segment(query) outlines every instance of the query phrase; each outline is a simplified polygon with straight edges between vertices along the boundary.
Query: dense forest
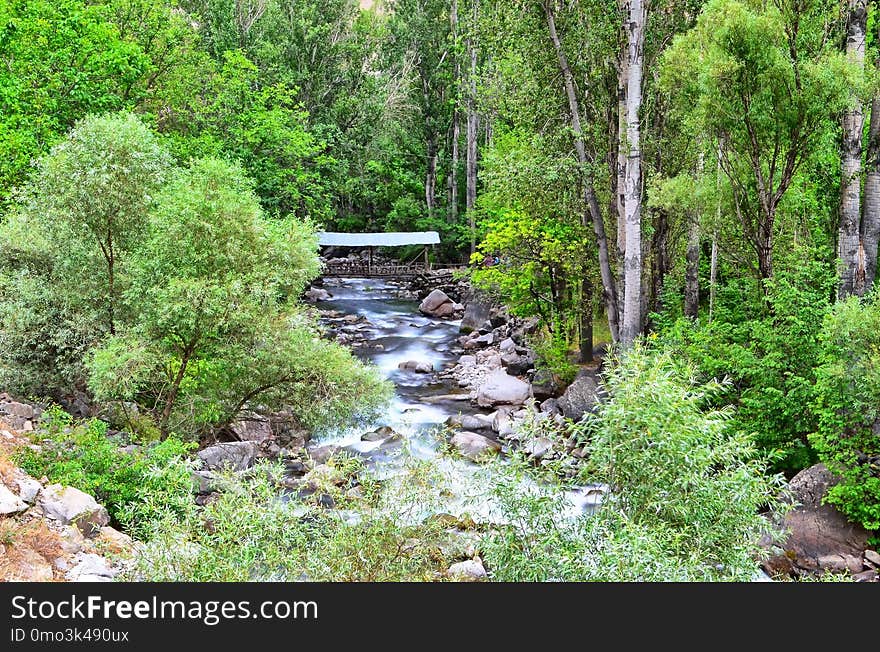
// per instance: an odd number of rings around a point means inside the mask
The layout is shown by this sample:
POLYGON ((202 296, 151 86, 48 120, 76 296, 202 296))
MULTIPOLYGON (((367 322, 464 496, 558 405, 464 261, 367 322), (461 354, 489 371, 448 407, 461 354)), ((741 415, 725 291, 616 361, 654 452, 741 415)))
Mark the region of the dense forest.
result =
MULTIPOLYGON (((109 510, 110 523, 143 544, 124 577, 159 580, 286 578, 365 580, 442 579, 451 556, 435 552, 449 524, 435 517, 412 524, 396 517, 421 511, 436 469, 415 459, 406 464, 411 481, 391 490, 344 454, 307 470, 314 494, 364 512, 354 525, 319 502, 307 524, 274 499, 282 469, 267 462, 267 473, 218 474, 211 501, 192 500, 193 451, 229 438, 245 414, 284 414, 287 439, 330 432, 381 416, 394 392, 393 383, 342 343, 323 337, 318 317, 302 297, 322 275, 317 232, 439 232, 441 244, 430 252, 432 267, 460 266, 454 280, 510 316, 534 325, 520 345, 536 355, 529 382, 547 379, 562 392, 586 370, 595 370, 604 397, 584 419, 517 417, 521 440, 571 441, 584 463, 537 464, 535 452, 509 455, 487 486, 518 526, 469 528, 491 578, 499 580, 742 580, 754 577, 765 550, 759 543, 786 513, 786 483, 819 463, 834 477, 824 502, 865 535, 865 573, 876 579, 880 500, 880 306, 873 291, 880 237, 880 23, 877 3, 858 0, 0 0, 0 391, 43 411, 19 446, 0 456, 0 479, 17 469, 94 494, 109 510), (574 481, 609 487, 608 509, 564 527, 558 524, 561 488, 574 481), (518 490, 525 477, 541 486, 533 496, 518 490)), ((381 254, 408 261, 420 250, 404 246, 381 254)), ((3 537, 29 537, 8 518, 3 537)))

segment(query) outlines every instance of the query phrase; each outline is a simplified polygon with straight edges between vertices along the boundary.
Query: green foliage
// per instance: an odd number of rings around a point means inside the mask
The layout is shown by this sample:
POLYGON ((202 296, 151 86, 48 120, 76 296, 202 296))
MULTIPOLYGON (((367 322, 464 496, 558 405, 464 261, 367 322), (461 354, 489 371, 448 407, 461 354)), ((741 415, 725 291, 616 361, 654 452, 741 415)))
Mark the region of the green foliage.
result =
POLYGON ((686 370, 668 354, 651 354, 638 345, 614 363, 605 380, 612 397, 601 404, 596 417, 576 427, 585 431, 580 436, 588 436, 589 466, 581 480, 606 483, 610 491, 594 515, 573 516, 565 511, 564 486, 525 484, 515 465, 503 473, 496 490, 509 525, 500 528, 486 543, 485 556, 496 579, 519 581, 684 581, 749 581, 757 571, 758 539, 772 527, 758 512, 775 504, 783 479, 769 475, 748 438, 729 431, 729 412, 707 409, 707 402, 718 389, 716 384, 695 385, 686 370))
POLYGON ((0 4, 0 57, 4 62, 4 74, 0 76, 0 206, 5 206, 11 189, 24 181, 34 159, 42 155, 57 142, 86 114, 117 110, 129 106, 131 89, 147 68, 148 60, 138 46, 122 38, 105 3, 84 2, 80 0, 8 0, 0 4))
POLYGON ((126 259, 143 236, 146 214, 156 191, 168 173, 170 159, 155 137, 134 115, 122 113, 88 117, 77 123, 66 140, 55 146, 39 163, 29 184, 20 192, 20 205, 0 226, 0 248, 5 252, 0 264, 6 282, 0 292, 0 378, 7 389, 24 393, 59 395, 84 382, 81 360, 85 351, 127 316, 122 294, 126 287, 126 259))
POLYGON ((23 447, 16 460, 27 472, 36 477, 46 476, 56 483, 73 486, 92 495, 107 508, 112 518, 134 536, 146 536, 158 520, 186 513, 192 500, 191 464, 187 462, 187 454, 194 446, 173 438, 148 446, 121 449, 125 442, 108 436, 107 423, 96 419, 76 423, 61 408, 53 407, 44 412, 39 432, 40 451, 23 447))
POLYGON ((240 167, 215 159, 199 159, 167 185, 157 197, 142 246, 133 254, 128 297, 135 317, 125 332, 106 340, 89 358, 90 387, 99 400, 136 401, 153 410, 162 433, 177 432, 191 436, 232 422, 245 407, 267 410, 291 409, 300 423, 310 426, 336 424, 375 408, 387 396, 383 384, 374 374, 338 345, 320 341, 309 320, 291 310, 306 283, 319 273, 316 238, 312 225, 297 219, 266 220, 251 183, 240 167))
POLYGON ((717 316, 710 322, 703 321, 696 324, 683 318, 664 330, 657 341, 660 346, 676 352, 694 365, 703 379, 728 378, 731 382, 717 401, 737 406, 732 428, 750 434, 760 448, 772 455, 775 468, 791 474, 815 462, 815 454, 806 437, 816 429, 816 412, 810 408, 814 397, 815 372, 821 353, 818 337, 823 318, 829 307, 835 281, 821 251, 800 257, 800 264, 788 267, 769 282, 766 305, 757 287, 750 290, 748 281, 736 280, 719 290, 717 316), (742 300, 750 295, 755 299, 742 300))
POLYGON ((538 367, 548 371, 560 380, 561 384, 570 384, 578 373, 578 366, 571 359, 571 345, 563 333, 543 333, 534 339, 530 344, 538 357, 538 367))
POLYGON ((833 473, 841 478, 840 482, 829 490, 827 500, 853 521, 870 530, 880 530, 880 438, 877 433, 880 422, 880 306, 874 300, 863 303, 855 296, 843 302, 836 304, 826 317, 821 330, 821 363, 816 372, 815 410, 818 416, 816 432, 809 437, 820 458, 833 473))
POLYGON ((418 516, 425 510, 427 490, 437 491, 435 474, 423 464, 410 458, 398 483, 378 490, 378 495, 369 501, 341 498, 337 505, 345 511, 329 510, 304 504, 282 495, 277 481, 284 468, 268 465, 256 466, 249 479, 226 477, 220 497, 202 510, 195 507, 183 518, 167 518, 137 559, 128 578, 152 581, 413 581, 437 579, 444 556, 436 554, 436 542, 441 526, 431 522, 419 523, 418 516))

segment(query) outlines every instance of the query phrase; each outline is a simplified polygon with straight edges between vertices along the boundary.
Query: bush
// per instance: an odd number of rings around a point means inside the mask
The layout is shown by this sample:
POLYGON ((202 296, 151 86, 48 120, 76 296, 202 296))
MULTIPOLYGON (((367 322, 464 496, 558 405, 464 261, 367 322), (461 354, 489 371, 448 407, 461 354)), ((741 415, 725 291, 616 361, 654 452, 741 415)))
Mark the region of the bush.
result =
POLYGON ((613 363, 606 381, 611 399, 601 404, 597 416, 577 426, 589 438, 589 463, 580 481, 605 483, 610 491, 595 514, 572 517, 565 513, 563 485, 523 483, 524 466, 503 468, 497 491, 509 526, 500 528, 486 543, 486 558, 496 579, 522 581, 555 579, 565 581, 641 581, 750 580, 758 570, 759 538, 772 528, 759 511, 779 505, 776 498, 783 485, 782 477, 765 475, 766 467, 747 437, 729 432, 729 411, 706 409, 706 403, 718 388, 716 384, 698 385, 669 354, 652 354, 637 346, 613 363))
POLYGON ((27 472, 36 477, 46 476, 53 482, 72 486, 92 495, 107 508, 112 519, 134 536, 144 537, 150 533, 155 523, 168 515, 185 513, 192 500, 192 483, 187 455, 195 446, 171 437, 160 443, 122 451, 123 441, 109 437, 106 423, 96 419, 77 422, 59 408, 53 407, 44 412, 41 422, 42 429, 35 435, 41 438, 39 452, 27 447, 18 452, 17 461, 27 472))
POLYGON ((342 494, 335 494, 338 510, 329 510, 285 496, 277 480, 284 473, 280 465, 261 464, 253 469, 247 479, 225 475, 223 490, 217 499, 202 509, 195 507, 184 517, 165 518, 149 543, 142 549, 128 578, 149 581, 412 581, 436 579, 446 560, 437 554, 435 542, 442 528, 436 523, 419 523, 426 501, 432 500, 426 490, 431 485, 435 496, 440 495, 427 465, 410 457, 405 470, 397 482, 387 482, 382 488, 364 478, 366 499, 347 498, 342 494))
POLYGON ((660 349, 669 349, 692 363, 703 380, 728 378, 731 382, 715 398, 717 406, 727 404, 737 407, 731 428, 750 434, 760 449, 772 456, 774 470, 783 471, 790 476, 816 462, 816 455, 807 436, 816 429, 817 415, 810 407, 814 401, 815 370, 821 354, 819 336, 823 318, 829 309, 835 279, 823 262, 813 262, 799 265, 794 271, 781 272, 769 283, 765 307, 743 300, 743 296, 751 296, 744 282, 738 281, 719 293, 719 309, 713 321, 695 323, 688 319, 680 319, 667 326, 655 341, 660 349))
POLYGON ((817 431, 809 437, 823 463, 842 480, 828 492, 827 501, 836 506, 850 519, 869 530, 880 530, 880 400, 880 305, 874 300, 864 303, 854 297, 836 305, 824 321, 821 336, 822 354, 821 363, 816 372, 816 399, 814 408, 818 415, 817 431))

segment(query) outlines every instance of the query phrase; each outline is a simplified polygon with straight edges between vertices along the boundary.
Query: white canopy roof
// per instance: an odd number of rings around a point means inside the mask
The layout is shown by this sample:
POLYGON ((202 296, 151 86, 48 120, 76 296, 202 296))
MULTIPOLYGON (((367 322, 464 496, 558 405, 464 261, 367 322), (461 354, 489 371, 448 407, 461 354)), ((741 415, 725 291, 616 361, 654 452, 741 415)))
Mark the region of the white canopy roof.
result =
POLYGON ((364 233, 318 232, 320 246, 365 247, 387 247, 411 245, 431 245, 440 243, 439 233, 435 231, 425 232, 398 232, 364 233))

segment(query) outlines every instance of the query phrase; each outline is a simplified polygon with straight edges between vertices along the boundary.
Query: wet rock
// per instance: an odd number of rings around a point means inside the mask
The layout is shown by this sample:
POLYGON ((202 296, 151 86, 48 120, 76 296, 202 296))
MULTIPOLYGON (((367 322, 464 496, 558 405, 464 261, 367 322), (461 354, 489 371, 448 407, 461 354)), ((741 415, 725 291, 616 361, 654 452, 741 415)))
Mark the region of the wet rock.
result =
POLYGON ((432 373, 434 370, 433 364, 423 361, 409 360, 411 361, 402 362, 398 364, 398 368, 402 370, 411 371, 422 374, 432 373))
POLYGON ((452 564, 447 571, 447 576, 452 580, 462 582, 475 582, 484 581, 488 578, 487 573, 480 559, 472 559, 452 564))
POLYGON ((386 426, 383 426, 375 430, 365 433, 361 437, 361 441, 371 442, 382 441, 389 439, 400 439, 402 436, 390 427, 386 426))
POLYGON ((466 431, 460 431, 453 436, 450 442, 462 456, 472 461, 480 461, 499 453, 501 449, 501 445, 497 442, 477 433, 466 431))
POLYGON ((259 450, 258 443, 251 441, 242 441, 217 444, 198 451, 197 455, 203 462, 208 470, 229 469, 235 471, 240 471, 250 468, 256 460, 259 450))
POLYGON ((446 293, 439 289, 435 289, 428 294, 419 306, 419 311, 430 316, 441 318, 450 317, 455 313, 455 306, 453 301, 446 293))
POLYGON ((491 420, 486 419, 483 415, 458 415, 454 416, 450 416, 445 423, 451 427, 469 431, 485 429, 491 427, 491 420))
POLYGON ((476 403, 482 407, 491 407, 504 404, 511 405, 522 405, 532 394, 531 387, 528 383, 509 375, 503 370, 498 370, 488 375, 476 394, 476 403))
POLYGON ((565 417, 576 422, 580 421, 586 413, 592 410, 597 405, 599 388, 594 378, 587 372, 581 371, 557 401, 559 407, 565 417))
POLYGON ((321 288, 311 287, 305 292, 304 298, 308 301, 314 303, 320 301, 326 301, 331 299, 332 295, 327 291, 321 288))
POLYGON ((73 524, 87 537, 93 537, 101 528, 109 523, 109 516, 106 509, 91 496, 73 487, 63 487, 57 483, 44 488, 39 499, 39 505, 47 516, 55 518, 63 525, 73 524))
POLYGON ((22 500, 15 494, 7 488, 4 484, 0 483, 0 516, 7 516, 19 513, 27 509, 29 505, 22 500))

